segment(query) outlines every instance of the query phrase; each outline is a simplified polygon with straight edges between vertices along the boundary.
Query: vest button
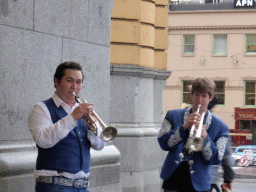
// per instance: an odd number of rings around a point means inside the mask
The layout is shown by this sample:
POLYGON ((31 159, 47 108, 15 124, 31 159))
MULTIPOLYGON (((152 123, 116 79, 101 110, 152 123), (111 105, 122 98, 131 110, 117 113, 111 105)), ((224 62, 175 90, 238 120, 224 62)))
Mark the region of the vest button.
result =
POLYGON ((81 141, 83 140, 82 138, 81 141))
POLYGON ((79 131, 78 134, 81 134, 79 131))

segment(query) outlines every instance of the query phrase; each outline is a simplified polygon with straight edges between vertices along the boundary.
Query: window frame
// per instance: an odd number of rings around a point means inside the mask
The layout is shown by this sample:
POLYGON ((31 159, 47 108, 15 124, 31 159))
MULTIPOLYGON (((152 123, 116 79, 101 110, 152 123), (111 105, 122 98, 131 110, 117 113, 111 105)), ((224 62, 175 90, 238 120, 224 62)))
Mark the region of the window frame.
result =
MULTIPOLYGON (((245 34, 245 54, 248 55, 256 55, 256 50, 253 52, 247 52, 247 48, 248 44, 247 42, 249 42, 247 40, 249 36, 254 36, 255 38, 255 42, 256 40, 256 34, 245 34)), ((256 48, 256 41, 255 44, 251 44, 254 45, 256 48)))
POLYGON ((244 83, 244 88, 243 97, 244 99, 243 98, 244 102, 243 103, 244 107, 256 107, 256 80, 245 80, 244 83), (255 99, 255 104, 253 105, 246 105, 246 94, 254 94, 252 93, 246 93, 246 83, 248 82, 254 82, 255 84, 255 93, 254 91, 255 99))
POLYGON ((227 40, 228 42, 227 38, 227 34, 214 34, 213 37, 213 44, 212 51, 213 55, 227 55, 227 40), (217 53, 215 52, 216 44, 216 40, 215 42, 216 37, 226 37, 226 52, 222 53, 217 53))
POLYGON ((216 92, 216 88, 214 94, 215 94, 215 98, 217 94, 221 94, 224 95, 224 104, 216 104, 216 107, 225 107, 225 100, 226 102, 225 98, 226 94, 225 91, 226 81, 224 80, 214 80, 215 85, 217 81, 218 82, 224 82, 224 92, 216 92))
POLYGON ((183 55, 194 55, 195 53, 195 35, 183 35, 183 50, 182 51, 183 55), (185 52, 185 46, 187 45, 193 45, 194 49, 194 52, 185 52), (185 38, 187 37, 193 37, 194 41, 193 44, 185 44, 185 38))
MULTIPOLYGON (((182 80, 181 83, 181 104, 185 103, 184 102, 184 93, 189 93, 190 95, 190 90, 189 92, 185 92, 183 91, 184 89, 184 82, 186 81, 190 81, 192 86, 192 81, 194 80, 182 80)), ((192 106, 192 104, 186 103, 187 106, 192 106)))

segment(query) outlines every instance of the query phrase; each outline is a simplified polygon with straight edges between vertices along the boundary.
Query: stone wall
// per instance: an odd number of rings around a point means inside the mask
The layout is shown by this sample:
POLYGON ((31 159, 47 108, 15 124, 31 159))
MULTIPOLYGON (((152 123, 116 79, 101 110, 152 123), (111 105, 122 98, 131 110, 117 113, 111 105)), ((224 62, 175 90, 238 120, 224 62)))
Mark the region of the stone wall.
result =
MULTIPOLYGON (((85 78, 83 89, 80 96, 91 102, 95 103, 95 110, 107 125, 109 121, 110 90, 110 17, 114 4, 114 0, 78 0, 74 1, 66 0, 1 0, 0 7, 0 110, 0 191, 5 192, 30 192, 34 191, 34 187, 35 183, 33 175, 37 153, 36 147, 28 128, 28 116, 34 104, 52 96, 54 91, 53 79, 53 75, 57 65, 65 61, 75 61, 80 63, 83 67, 85 78)), ((102 152, 91 151, 92 157, 92 164, 90 192, 103 191, 121 191, 120 178, 120 151, 114 146, 110 142, 102 152)))
POLYGON ((121 180, 123 192, 159 192, 161 187, 160 171, 166 154, 161 149, 157 141, 158 133, 164 117, 164 92, 165 82, 171 72, 131 65, 111 65, 111 102, 110 109, 111 115, 110 119, 111 125, 118 128, 118 136, 113 142, 120 151, 121 153, 121 180))

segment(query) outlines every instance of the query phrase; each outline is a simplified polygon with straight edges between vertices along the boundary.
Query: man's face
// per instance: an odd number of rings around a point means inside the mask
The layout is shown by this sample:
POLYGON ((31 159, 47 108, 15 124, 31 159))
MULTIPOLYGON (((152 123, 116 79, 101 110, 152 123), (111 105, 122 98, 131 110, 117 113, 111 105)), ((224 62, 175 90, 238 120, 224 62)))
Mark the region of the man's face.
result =
POLYGON ((55 78, 55 84, 57 88, 56 89, 56 93, 62 100, 68 104, 69 103, 74 102, 74 95, 71 93, 74 92, 78 95, 82 87, 82 84, 83 76, 81 71, 72 69, 66 69, 63 76, 59 82, 59 80, 55 78))
POLYGON ((192 95, 192 91, 191 94, 193 106, 194 111, 196 111, 198 107, 199 104, 201 104, 200 111, 201 113, 206 111, 209 103, 214 97, 214 95, 213 93, 210 97, 208 93, 201 93, 197 91, 195 91, 192 95))

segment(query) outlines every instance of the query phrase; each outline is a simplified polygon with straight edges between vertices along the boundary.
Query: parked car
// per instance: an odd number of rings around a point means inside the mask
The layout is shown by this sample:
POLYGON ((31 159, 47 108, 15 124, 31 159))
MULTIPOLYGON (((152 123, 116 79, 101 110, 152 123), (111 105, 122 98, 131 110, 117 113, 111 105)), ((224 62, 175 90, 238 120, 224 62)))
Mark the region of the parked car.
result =
POLYGON ((246 150, 248 150, 253 151, 253 155, 256 159, 256 145, 242 145, 237 147, 236 146, 235 152, 238 154, 242 154, 243 156, 243 151, 246 150))
POLYGON ((256 145, 244 145, 236 147, 235 151, 236 152, 232 154, 232 158, 233 157, 235 162, 235 166, 242 166, 240 162, 240 159, 243 157, 247 157, 249 161, 249 165, 254 165, 256 162, 256 145))
POLYGON ((233 153, 232 156, 234 160, 234 166, 241 167, 242 167, 242 164, 240 163, 240 159, 245 156, 243 156, 243 155, 235 153, 233 153))

